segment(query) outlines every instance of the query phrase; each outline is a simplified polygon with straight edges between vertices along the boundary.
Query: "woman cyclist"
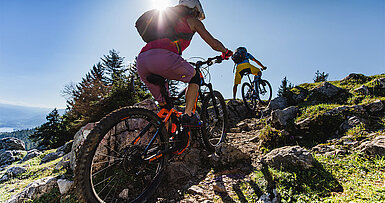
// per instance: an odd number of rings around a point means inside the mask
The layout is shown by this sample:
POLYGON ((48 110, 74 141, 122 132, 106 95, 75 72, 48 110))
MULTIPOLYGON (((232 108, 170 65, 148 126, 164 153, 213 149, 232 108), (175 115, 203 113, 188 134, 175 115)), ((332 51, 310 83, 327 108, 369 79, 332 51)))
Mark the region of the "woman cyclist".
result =
POLYGON ((155 74, 171 80, 176 80, 189 83, 186 93, 186 107, 183 115, 182 116, 182 126, 187 127, 200 127, 199 119, 192 111, 199 88, 200 80, 199 74, 195 71, 194 67, 182 58, 181 55, 182 51, 188 47, 193 36, 197 32, 202 39, 214 50, 222 53, 222 59, 228 59, 232 55, 231 51, 225 48, 223 44, 212 36, 206 29, 201 20, 205 19, 205 15, 199 0, 180 0, 179 5, 175 6, 173 10, 176 12, 179 19, 177 20, 174 28, 176 36, 184 36, 173 41, 168 38, 157 39, 146 44, 142 49, 137 58, 137 68, 141 79, 146 85, 161 107, 164 107, 166 103, 160 92, 160 87, 148 82, 147 76, 151 74, 155 74))

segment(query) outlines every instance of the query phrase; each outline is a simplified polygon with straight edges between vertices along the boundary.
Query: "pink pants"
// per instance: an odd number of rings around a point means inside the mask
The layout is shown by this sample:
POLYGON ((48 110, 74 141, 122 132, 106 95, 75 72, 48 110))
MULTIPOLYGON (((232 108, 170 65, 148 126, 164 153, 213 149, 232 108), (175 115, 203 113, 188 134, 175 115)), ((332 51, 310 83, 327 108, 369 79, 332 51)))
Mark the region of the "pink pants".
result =
MULTIPOLYGON (((137 58, 137 68, 139 75, 141 79, 146 85, 153 96, 159 103, 164 103, 165 101, 160 92, 160 87, 156 85, 149 83, 146 79, 148 75, 153 74, 159 75, 170 80, 176 80, 188 83, 194 75, 194 67, 186 61, 179 55, 173 52, 163 49, 152 49, 147 51, 140 53, 137 58)), ((168 85, 167 87, 166 87, 168 92, 168 85)))

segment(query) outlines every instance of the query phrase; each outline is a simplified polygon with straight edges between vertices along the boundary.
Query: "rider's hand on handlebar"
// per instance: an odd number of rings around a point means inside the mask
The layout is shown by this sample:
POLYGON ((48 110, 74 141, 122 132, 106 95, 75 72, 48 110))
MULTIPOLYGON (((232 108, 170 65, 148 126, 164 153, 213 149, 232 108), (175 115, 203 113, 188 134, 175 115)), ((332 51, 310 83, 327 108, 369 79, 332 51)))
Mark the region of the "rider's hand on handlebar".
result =
POLYGON ((227 60, 233 55, 233 52, 230 50, 225 51, 227 52, 222 52, 222 56, 221 54, 222 59, 227 60))
POLYGON ((262 66, 262 70, 266 70, 267 68, 265 65, 263 68, 262 66))

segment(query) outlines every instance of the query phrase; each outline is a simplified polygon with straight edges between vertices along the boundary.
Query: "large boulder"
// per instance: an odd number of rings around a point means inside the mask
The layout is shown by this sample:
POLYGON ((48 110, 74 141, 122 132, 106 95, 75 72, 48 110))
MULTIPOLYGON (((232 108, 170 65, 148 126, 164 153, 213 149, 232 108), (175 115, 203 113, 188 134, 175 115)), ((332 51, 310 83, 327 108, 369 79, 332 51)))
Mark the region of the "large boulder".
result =
POLYGON ((286 126, 288 123, 288 121, 294 119, 297 115, 298 111, 298 107, 294 106, 293 106, 286 108, 283 110, 278 109, 273 111, 271 114, 271 120, 273 127, 280 128, 286 127, 286 126))
POLYGON ((277 97, 271 100, 270 105, 271 110, 284 109, 288 106, 288 102, 286 97, 280 96, 281 97, 277 97))
POLYGON ((347 90, 337 87, 328 82, 325 82, 309 91, 311 92, 310 93, 308 100, 317 103, 324 103, 335 102, 342 103, 347 99, 348 95, 349 95, 347 90))
POLYGON ((21 163, 29 160, 36 157, 41 155, 43 153, 41 152, 40 151, 36 149, 32 149, 32 150, 27 151, 27 153, 20 162, 21 163))
POLYGON ((233 100, 229 102, 228 101, 227 108, 228 114, 229 126, 232 127, 236 126, 236 124, 243 120, 247 118, 251 118, 251 117, 255 116, 255 112, 253 112, 247 109, 243 102, 235 101, 237 100, 233 100))
POLYGON ((54 152, 50 153, 43 157, 40 163, 41 164, 43 164, 57 159, 65 155, 64 152, 60 151, 56 152, 54 152))
POLYGON ((74 181, 64 179, 61 179, 57 180, 58 187, 61 194, 65 194, 69 192, 73 186, 74 182, 74 181))
POLYGON ((18 166, 16 167, 12 167, 7 170, 6 173, 8 176, 9 177, 15 177, 27 171, 27 169, 23 167, 18 167, 18 166))
POLYGON ((369 155, 374 156, 378 156, 385 157, 385 135, 381 135, 383 136, 378 136, 373 139, 374 140, 363 142, 358 148, 359 150, 369 155))
POLYGON ((211 155, 210 156, 210 160, 211 164, 215 167, 228 166, 234 165, 241 162, 248 161, 251 159, 250 155, 244 153, 239 149, 230 143, 220 143, 215 149, 215 153, 211 155))
POLYGON ((76 160, 77 154, 85 140, 88 135, 95 125, 95 123, 88 123, 88 124, 82 127, 74 136, 74 140, 71 148, 70 157, 70 167, 74 172, 76 164, 76 160))
POLYGON ((26 153, 25 151, 21 150, 0 150, 0 166, 7 164, 12 164, 14 162, 18 161, 22 159, 26 153))
POLYGON ((6 150, 25 150, 25 143, 21 140, 17 138, 12 137, 8 137, 0 140, 0 151, 1 149, 6 150))
POLYGON ((365 106, 368 111, 372 113, 383 111, 384 107, 384 105, 381 100, 377 100, 373 102, 369 104, 368 104, 365 106))
POLYGON ((42 195, 50 192, 53 188, 57 187, 57 182, 56 178, 52 177, 47 177, 40 179, 33 182, 29 184, 24 188, 22 192, 17 194, 13 196, 8 200, 7 199, 6 203, 21 203, 39 198, 42 195))
POLYGON ((299 146, 287 146, 279 148, 273 150, 267 154, 262 158, 262 161, 271 167, 278 169, 284 168, 285 169, 289 169, 294 167, 298 167, 306 169, 313 167, 315 163, 315 160, 312 155, 309 151, 299 146))

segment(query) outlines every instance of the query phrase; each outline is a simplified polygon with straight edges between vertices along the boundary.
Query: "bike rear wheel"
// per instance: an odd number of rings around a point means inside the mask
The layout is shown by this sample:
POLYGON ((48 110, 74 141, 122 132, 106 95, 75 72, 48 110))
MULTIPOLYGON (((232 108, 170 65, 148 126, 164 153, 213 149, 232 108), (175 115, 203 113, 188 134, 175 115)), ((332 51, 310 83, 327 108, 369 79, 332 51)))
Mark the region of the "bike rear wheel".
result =
POLYGON ((250 111, 255 111, 255 110, 257 106, 257 97, 258 97, 257 93, 254 89, 252 85, 247 82, 244 82, 242 86, 242 98, 247 109, 252 110, 250 111))
POLYGON ((210 151, 214 151, 216 146, 225 141, 226 133, 228 126, 228 117, 226 105, 223 97, 221 93, 217 91, 213 91, 212 93, 207 93, 203 100, 201 110, 201 118, 203 122, 203 125, 201 129, 202 134, 202 138, 204 142, 206 149, 210 151))
POLYGON ((161 151, 167 149, 168 145, 166 138, 167 133, 160 118, 153 112, 143 108, 124 107, 111 113, 98 122, 88 135, 79 151, 76 169, 75 170, 75 182, 78 194, 81 202, 143 202, 152 196, 159 184, 164 173, 164 169, 167 159, 166 155, 159 156, 161 151))
POLYGON ((270 83, 266 80, 261 80, 258 84, 258 99, 261 104, 266 106, 269 105, 270 102, 272 97, 272 89, 270 83))

